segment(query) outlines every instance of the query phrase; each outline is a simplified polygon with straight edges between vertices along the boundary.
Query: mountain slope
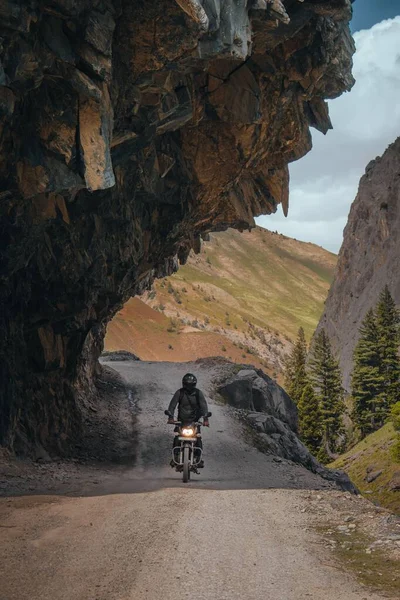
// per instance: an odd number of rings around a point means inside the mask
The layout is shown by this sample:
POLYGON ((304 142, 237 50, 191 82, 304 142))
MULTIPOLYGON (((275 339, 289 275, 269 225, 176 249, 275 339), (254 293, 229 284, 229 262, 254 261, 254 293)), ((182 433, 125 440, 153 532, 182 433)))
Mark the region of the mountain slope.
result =
POLYGON ((250 232, 240 233, 234 230, 210 235, 210 240, 203 243, 200 254, 190 256, 186 265, 170 277, 155 282, 153 289, 139 298, 131 299, 108 326, 105 346, 107 350, 128 349, 146 360, 188 360, 211 355, 224 355, 235 361, 258 364, 277 374, 281 371, 283 357, 291 346, 299 326, 303 326, 308 337, 312 335, 322 311, 335 266, 336 256, 317 246, 297 241, 257 227, 250 232))
POLYGON ((391 455, 391 448, 395 441, 396 435, 392 424, 388 423, 383 427, 365 438, 350 450, 337 459, 330 467, 344 470, 362 493, 369 492, 368 498, 400 514, 400 464, 396 463, 391 455))
POLYGON ((221 333, 189 326, 174 325, 175 321, 167 317, 163 312, 154 309, 138 298, 131 298, 109 325, 105 340, 105 350, 110 351, 123 349, 132 352, 143 360, 166 361, 187 361, 210 356, 223 355, 235 362, 253 364, 259 367, 265 367, 265 363, 247 349, 241 349, 221 333))
MULTIPOLYGON (((319 317, 336 262, 336 256, 312 244, 306 244, 260 228, 242 233, 232 230, 210 235, 210 241, 203 244, 201 254, 191 256, 187 264, 169 279, 172 285, 191 285, 190 312, 201 318, 211 314, 217 323, 223 321, 226 313, 247 319, 257 326, 271 328, 291 337, 295 336, 300 325, 304 327, 308 335, 312 334, 319 317), (204 302, 206 294, 214 294, 216 301, 204 302), (196 292, 198 284, 202 288, 196 292)), ((160 296, 161 286, 156 282, 156 288, 160 296)))
POLYGON ((358 329, 367 311, 376 304, 379 294, 387 283, 397 304, 400 304, 400 279, 398 275, 400 264, 400 137, 384 152, 383 156, 369 163, 360 182, 358 193, 351 208, 348 221, 344 233, 344 240, 340 251, 334 279, 319 326, 326 329, 340 358, 345 388, 349 390, 352 365, 352 356, 358 337, 358 329))

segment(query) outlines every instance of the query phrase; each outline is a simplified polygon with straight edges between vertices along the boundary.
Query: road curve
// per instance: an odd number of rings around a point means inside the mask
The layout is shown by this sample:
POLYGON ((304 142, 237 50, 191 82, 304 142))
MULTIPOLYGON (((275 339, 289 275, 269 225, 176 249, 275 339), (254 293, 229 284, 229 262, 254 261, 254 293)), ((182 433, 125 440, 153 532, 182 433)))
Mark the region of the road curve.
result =
POLYGON ((139 440, 137 465, 114 478, 107 477, 94 488, 88 485, 80 490, 80 496, 40 496, 1 500, 0 600, 182 600, 193 597, 205 600, 379 600, 380 596, 361 588, 353 578, 337 567, 310 525, 310 516, 301 511, 307 506, 308 489, 324 489, 328 484, 299 466, 277 462, 248 445, 242 436, 240 426, 230 415, 229 410, 210 401, 212 413, 211 428, 204 433, 206 468, 186 486, 168 465, 172 434, 162 413, 185 371, 195 369, 202 389, 209 395, 213 370, 195 365, 166 363, 116 362, 111 365, 134 387, 139 409, 138 428, 139 440))

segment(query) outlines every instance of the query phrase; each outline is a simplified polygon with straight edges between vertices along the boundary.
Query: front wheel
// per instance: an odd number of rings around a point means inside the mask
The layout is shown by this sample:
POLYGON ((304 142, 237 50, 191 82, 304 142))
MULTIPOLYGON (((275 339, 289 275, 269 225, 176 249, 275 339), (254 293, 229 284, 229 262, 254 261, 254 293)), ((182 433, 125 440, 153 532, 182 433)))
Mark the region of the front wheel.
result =
POLYGON ((183 452, 183 482, 186 483, 190 480, 190 462, 189 458, 190 450, 189 446, 185 446, 183 452))

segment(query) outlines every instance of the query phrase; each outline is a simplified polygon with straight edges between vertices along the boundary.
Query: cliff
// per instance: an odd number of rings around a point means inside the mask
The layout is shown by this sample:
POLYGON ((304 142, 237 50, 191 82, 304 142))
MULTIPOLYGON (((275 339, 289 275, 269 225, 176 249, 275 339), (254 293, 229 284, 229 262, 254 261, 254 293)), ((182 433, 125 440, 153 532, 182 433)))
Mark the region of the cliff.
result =
POLYGON ((21 453, 38 444, 55 453, 67 453, 82 430, 82 410, 90 394, 106 324, 129 297, 146 288, 154 277, 169 274, 185 261, 191 248, 198 249, 200 236, 211 230, 252 227, 254 215, 273 212, 280 202, 288 210, 288 163, 301 157, 311 149, 310 125, 324 132, 331 127, 325 98, 335 97, 352 86, 351 59, 354 47, 347 23, 351 16, 351 0, 251 0, 19 0, 8 0, 0 6, 0 264, 0 442, 21 453))
POLYGON ((345 388, 349 391, 351 383, 352 356, 358 337, 358 329, 367 311, 375 305, 383 288, 387 284, 397 304, 400 304, 400 252, 400 137, 385 152, 382 156, 369 163, 360 182, 358 193, 351 208, 347 225, 344 231, 344 240, 340 251, 333 283, 330 289, 324 312, 318 327, 326 329, 340 358, 345 388))

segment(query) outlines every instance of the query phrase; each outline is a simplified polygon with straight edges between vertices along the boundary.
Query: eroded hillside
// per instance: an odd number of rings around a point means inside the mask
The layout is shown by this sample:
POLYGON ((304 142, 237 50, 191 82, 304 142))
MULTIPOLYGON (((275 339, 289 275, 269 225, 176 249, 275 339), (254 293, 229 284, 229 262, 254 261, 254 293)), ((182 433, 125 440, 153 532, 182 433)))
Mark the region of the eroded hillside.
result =
POLYGON ((206 356, 222 355, 240 363, 247 362, 261 365, 274 375, 280 374, 283 360, 301 325, 310 339, 321 315, 336 263, 336 256, 317 246, 297 241, 261 228, 241 233, 231 229, 225 232, 210 234, 210 240, 203 242, 200 254, 190 254, 186 264, 170 277, 156 281, 152 290, 127 303, 108 325, 105 350, 128 349, 145 360, 190 360, 206 356))

